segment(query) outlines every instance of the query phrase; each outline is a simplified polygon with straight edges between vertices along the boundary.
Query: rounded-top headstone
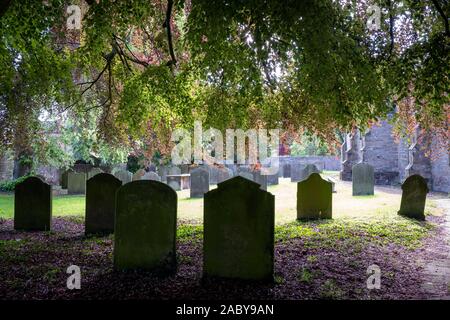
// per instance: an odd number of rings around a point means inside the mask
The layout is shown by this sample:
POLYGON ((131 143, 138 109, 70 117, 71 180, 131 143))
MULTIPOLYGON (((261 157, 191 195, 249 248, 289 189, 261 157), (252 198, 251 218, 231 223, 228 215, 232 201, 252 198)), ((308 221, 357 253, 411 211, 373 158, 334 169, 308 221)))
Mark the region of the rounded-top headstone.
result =
POLYGON ((165 184, 154 180, 137 180, 124 185, 117 190, 114 253, 114 265, 117 270, 136 269, 167 271, 176 271, 176 254, 175 250, 177 207, 177 193, 165 184))
POLYGON ((413 175, 408 177, 402 185, 402 193, 401 204, 400 209, 398 213, 403 216, 420 220, 425 220, 425 210, 426 196, 429 191, 426 180, 422 176, 418 175, 413 175))
POLYGON ((15 186, 14 209, 14 229, 18 230, 37 231, 49 231, 51 226, 52 196, 51 186, 37 177, 29 177, 15 186))
POLYGON ((297 183, 297 219, 301 220, 306 219, 332 219, 332 183, 329 182, 321 178, 320 174, 316 173, 312 173, 308 178, 297 183))

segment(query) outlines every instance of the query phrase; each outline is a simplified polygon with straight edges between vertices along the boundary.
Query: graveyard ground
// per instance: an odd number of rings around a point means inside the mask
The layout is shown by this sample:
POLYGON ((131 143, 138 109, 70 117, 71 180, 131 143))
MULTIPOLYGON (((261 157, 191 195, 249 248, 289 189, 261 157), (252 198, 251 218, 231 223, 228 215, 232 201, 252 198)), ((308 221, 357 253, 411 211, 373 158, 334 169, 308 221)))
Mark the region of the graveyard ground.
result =
MULTIPOLYGON (((337 181, 337 193, 333 195, 333 221, 295 222, 295 206, 296 184, 282 178, 279 185, 268 188, 276 197, 275 266, 274 284, 254 284, 226 281, 202 281, 202 199, 189 200, 188 191, 179 192, 177 252, 178 256, 178 270, 176 274, 163 277, 144 272, 115 272, 112 268, 113 237, 84 237, 84 196, 55 197, 53 205, 53 230, 49 232, 17 232, 13 230, 13 195, 0 195, 0 280, 0 299, 105 299, 109 298, 124 299, 215 299, 247 298, 252 299, 403 299, 444 297, 449 294, 446 282, 436 281, 430 286, 429 268, 442 259, 440 253, 449 251, 445 211, 439 205, 441 195, 431 195, 426 204, 427 221, 419 222, 400 217, 396 214, 400 201, 400 189, 377 187, 375 196, 365 197, 351 197, 351 183, 337 181), (82 273, 82 289, 71 291, 66 288, 66 268, 72 264, 79 265, 82 273), (366 288, 367 268, 374 263, 380 267, 382 275, 380 289, 370 290, 366 288)), ((328 175, 337 175, 328 171, 328 175)))

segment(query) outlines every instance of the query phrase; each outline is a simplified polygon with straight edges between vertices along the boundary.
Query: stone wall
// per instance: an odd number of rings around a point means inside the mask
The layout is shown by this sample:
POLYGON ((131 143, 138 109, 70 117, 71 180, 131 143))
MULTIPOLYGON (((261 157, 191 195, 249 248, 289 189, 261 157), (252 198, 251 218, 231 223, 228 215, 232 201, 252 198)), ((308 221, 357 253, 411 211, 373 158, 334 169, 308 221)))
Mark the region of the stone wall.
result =
POLYGON ((364 136, 361 150, 362 154, 362 162, 370 164, 374 167, 375 183, 381 185, 395 185, 400 183, 398 164, 398 146, 392 134, 392 126, 386 121, 380 121, 379 123, 373 126, 366 132, 364 136))
POLYGON ((14 163, 12 159, 9 155, 5 154, 0 154, 0 181, 9 180, 11 180, 13 176, 13 171, 14 163))
POLYGON ((446 151, 445 147, 438 146, 434 142, 434 145, 431 163, 432 185, 432 190, 441 192, 445 192, 450 193, 450 150, 448 146, 446 151))
POLYGON ((352 181, 352 166, 360 162, 361 162, 361 142, 362 142, 359 130, 357 130, 353 133, 347 134, 341 150, 342 155, 341 156, 342 162, 340 174, 340 179, 344 181, 352 181))

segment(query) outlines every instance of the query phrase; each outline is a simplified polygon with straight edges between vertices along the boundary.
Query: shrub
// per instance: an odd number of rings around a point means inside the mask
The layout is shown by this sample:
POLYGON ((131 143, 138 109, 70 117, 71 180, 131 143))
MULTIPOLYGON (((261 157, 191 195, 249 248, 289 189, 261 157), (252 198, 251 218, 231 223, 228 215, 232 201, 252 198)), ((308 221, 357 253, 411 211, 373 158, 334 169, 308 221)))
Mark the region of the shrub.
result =
POLYGON ((13 192, 15 188, 16 185, 24 181, 29 176, 22 176, 17 179, 13 180, 8 180, 1 182, 0 183, 0 191, 5 192, 13 192))

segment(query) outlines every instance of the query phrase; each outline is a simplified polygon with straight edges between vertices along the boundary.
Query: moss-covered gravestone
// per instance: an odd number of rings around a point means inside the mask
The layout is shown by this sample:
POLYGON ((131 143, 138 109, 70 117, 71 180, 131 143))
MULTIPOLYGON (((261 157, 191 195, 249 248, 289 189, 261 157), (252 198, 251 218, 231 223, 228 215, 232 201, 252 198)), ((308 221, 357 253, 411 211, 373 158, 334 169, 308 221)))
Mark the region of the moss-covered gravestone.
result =
POLYGON ((51 222, 52 200, 52 195, 51 186, 40 179, 36 177, 29 177, 22 182, 16 185, 15 189, 14 218, 14 229, 18 230, 37 231, 46 231, 50 230, 51 222))
POLYGON ((203 197, 205 193, 209 191, 209 172, 207 169, 203 168, 196 168, 191 171, 190 175, 190 197, 193 198, 199 198, 203 197))
POLYGON ((79 173, 75 172, 69 172, 68 175, 68 194, 85 194, 86 186, 86 174, 83 172, 79 173))
POLYGON ((111 174, 103 173, 99 173, 87 181, 86 192, 86 207, 85 230, 85 234, 108 234, 114 232, 115 208, 115 197, 117 189, 122 186, 122 182, 111 174))
POLYGON ((332 219, 332 183, 322 179, 319 173, 312 173, 308 179, 298 182, 297 187, 297 219, 303 220, 304 219, 332 219))
POLYGON ((422 176, 418 175, 413 175, 408 177, 402 185, 402 193, 401 204, 400 209, 398 213, 403 216, 420 220, 425 220, 425 216, 424 212, 425 208, 426 196, 429 191, 426 180, 422 176))
POLYGON ((374 195, 374 182, 375 184, 374 175, 374 169, 371 165, 364 163, 360 163, 352 166, 352 190, 353 196, 368 195, 374 195))
POLYGON ((177 210, 177 195, 175 191, 165 184, 157 181, 149 180, 140 180, 131 182, 119 188, 116 195, 116 203, 114 257, 114 265, 117 270, 136 269, 163 271, 176 271, 176 255, 175 246, 177 210))
POLYGON ((260 189, 261 185, 238 176, 218 184, 218 189, 211 190, 204 195, 204 262, 203 271, 205 277, 233 278, 247 280, 272 280, 273 275, 274 243, 274 196, 268 192, 260 189))

